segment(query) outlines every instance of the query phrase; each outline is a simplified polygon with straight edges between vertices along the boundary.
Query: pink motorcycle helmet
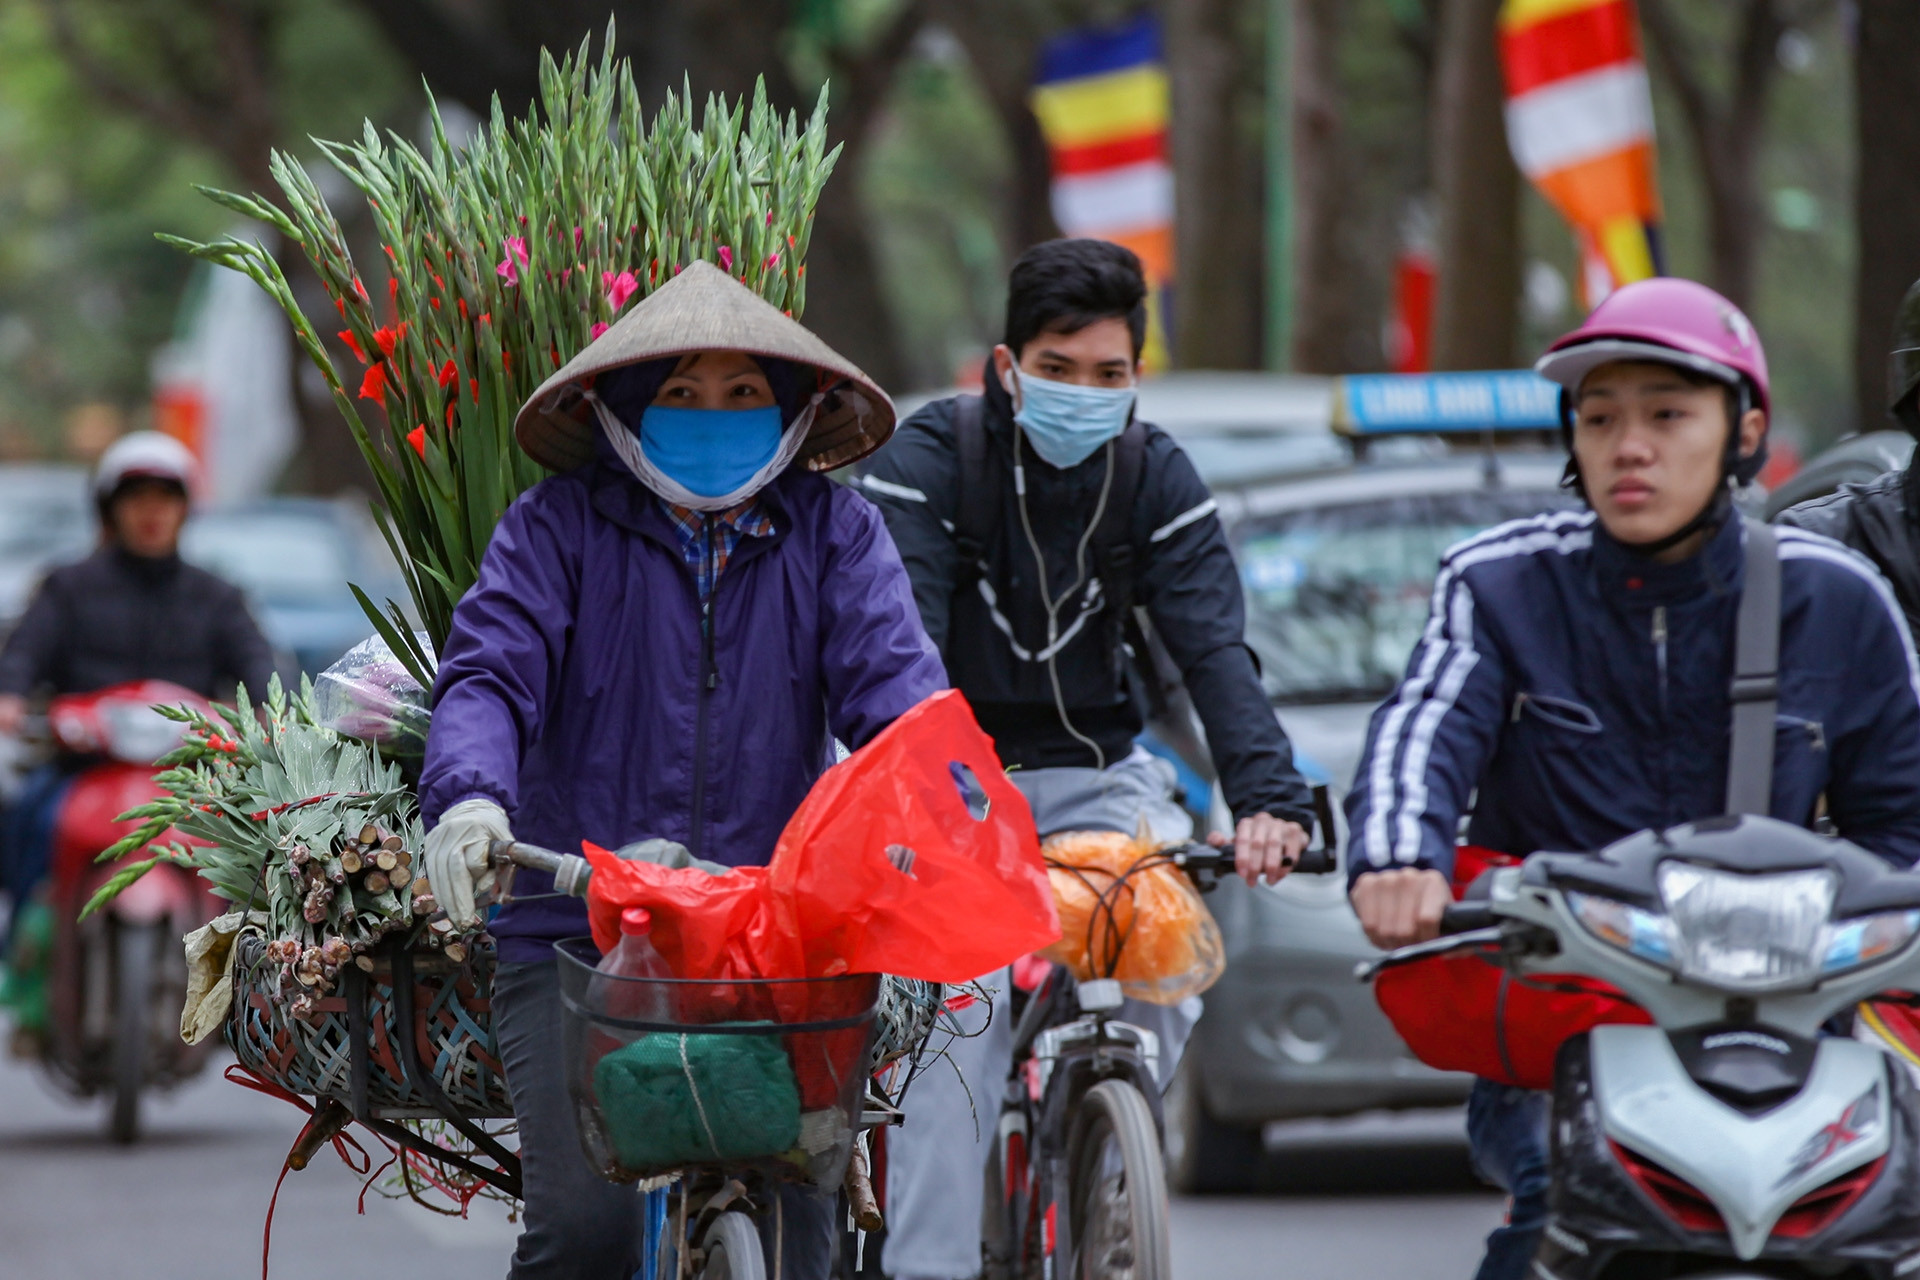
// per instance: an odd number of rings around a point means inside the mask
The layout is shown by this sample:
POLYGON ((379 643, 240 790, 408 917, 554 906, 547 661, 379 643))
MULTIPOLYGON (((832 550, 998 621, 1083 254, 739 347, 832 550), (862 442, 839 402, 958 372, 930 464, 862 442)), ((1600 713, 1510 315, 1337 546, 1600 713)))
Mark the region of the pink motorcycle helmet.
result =
MULTIPOLYGON (((1736 390, 1735 424, 1748 406, 1771 412, 1766 356, 1755 328, 1740 309, 1711 289, 1694 281, 1671 277, 1656 277, 1627 284, 1604 299, 1577 328, 1554 341, 1535 365, 1536 373, 1563 388, 1563 416, 1570 425, 1572 401, 1585 377, 1600 365, 1621 361, 1644 361, 1676 365, 1724 382, 1736 390)), ((1751 456, 1737 457, 1737 432, 1730 438, 1728 471, 1742 484, 1749 483, 1766 463, 1766 437, 1751 456)))

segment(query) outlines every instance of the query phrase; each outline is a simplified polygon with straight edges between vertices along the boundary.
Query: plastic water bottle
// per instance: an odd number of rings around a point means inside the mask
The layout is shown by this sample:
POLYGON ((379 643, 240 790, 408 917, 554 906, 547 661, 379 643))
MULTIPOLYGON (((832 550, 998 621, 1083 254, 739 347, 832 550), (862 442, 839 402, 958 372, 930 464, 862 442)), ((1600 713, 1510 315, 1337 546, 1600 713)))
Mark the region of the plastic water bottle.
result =
POLYGON ((651 941, 651 915, 646 909, 636 907, 623 910, 620 925, 622 937, 616 947, 603 957, 596 968, 610 980, 596 984, 602 988, 602 1009, 611 1016, 660 1023, 677 1022, 673 988, 665 983, 645 980, 671 979, 676 976, 651 941))

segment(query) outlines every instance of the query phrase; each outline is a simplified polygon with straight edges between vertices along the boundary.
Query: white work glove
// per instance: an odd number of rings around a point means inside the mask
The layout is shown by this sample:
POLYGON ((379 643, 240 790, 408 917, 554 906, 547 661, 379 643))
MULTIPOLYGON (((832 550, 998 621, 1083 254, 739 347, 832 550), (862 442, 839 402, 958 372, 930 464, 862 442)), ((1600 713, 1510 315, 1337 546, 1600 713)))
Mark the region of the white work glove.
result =
POLYGON ((458 930, 469 930, 479 923, 475 897, 493 888, 496 878, 488 857, 490 843, 513 839, 505 812, 491 800, 472 798, 451 806, 426 836, 423 849, 424 867, 435 899, 458 930))

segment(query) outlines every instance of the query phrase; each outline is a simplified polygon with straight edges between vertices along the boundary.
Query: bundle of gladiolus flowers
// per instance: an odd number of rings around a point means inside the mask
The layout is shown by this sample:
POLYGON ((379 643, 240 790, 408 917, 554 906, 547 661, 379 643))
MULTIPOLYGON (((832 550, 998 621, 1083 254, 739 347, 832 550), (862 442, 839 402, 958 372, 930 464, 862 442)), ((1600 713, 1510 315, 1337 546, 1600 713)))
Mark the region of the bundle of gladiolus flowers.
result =
POLYGON ((266 247, 232 238, 206 244, 161 237, 199 257, 246 273, 271 293, 289 315, 303 349, 320 369, 377 482, 382 526, 403 570, 425 641, 417 640, 393 601, 383 610, 361 597, 379 632, 422 685, 431 685, 432 651, 444 640, 455 604, 473 581, 493 528, 508 504, 544 472, 513 444, 512 420, 533 391, 632 304, 694 260, 711 261, 793 316, 804 308, 806 255, 814 208, 838 153, 826 147, 825 94, 807 122, 771 109, 761 86, 750 102, 709 98, 697 127, 691 93, 673 97, 647 122, 628 62, 613 60, 611 23, 599 63, 590 63, 587 44, 560 63, 542 54, 540 107, 523 120, 509 121, 499 106, 464 144, 448 140, 435 111, 433 137, 425 150, 368 126, 359 143, 320 143, 325 155, 366 198, 383 247, 372 273, 353 260, 335 213, 298 160, 277 151, 270 166, 286 203, 209 190, 214 201, 271 226, 305 252, 339 312, 341 341, 361 367, 343 375, 266 247))
POLYGON ((187 724, 181 747, 161 761, 161 797, 122 816, 141 824, 103 854, 103 861, 145 852, 105 882, 85 909, 92 912, 163 860, 193 867, 224 900, 257 913, 250 924, 268 941, 266 953, 280 977, 273 994, 288 1005, 289 1017, 307 1019, 349 962, 371 971, 374 944, 397 932, 411 945, 440 949, 455 963, 465 959, 468 945, 439 910, 427 879, 414 870, 422 833, 416 802, 396 765, 382 761, 373 748, 344 737, 319 722, 309 684, 289 698, 275 676, 262 703, 250 706, 242 688, 236 708, 209 713, 173 707, 160 710, 187 724))

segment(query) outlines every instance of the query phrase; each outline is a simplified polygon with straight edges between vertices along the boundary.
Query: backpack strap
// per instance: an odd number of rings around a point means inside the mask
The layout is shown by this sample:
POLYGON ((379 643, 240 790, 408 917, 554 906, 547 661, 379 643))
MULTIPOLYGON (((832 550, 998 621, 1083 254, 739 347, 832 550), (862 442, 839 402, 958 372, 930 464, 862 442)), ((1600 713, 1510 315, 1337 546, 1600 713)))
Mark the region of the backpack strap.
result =
POLYGON ((1733 675, 1730 690, 1732 723, 1726 807, 1728 814, 1767 815, 1770 811, 1778 692, 1781 573, 1776 531, 1770 526, 1743 516, 1745 539, 1745 578, 1737 615, 1733 675))
POLYGON ((955 595, 973 590, 981 576, 992 537, 996 503, 989 468, 989 439, 983 423, 983 396, 959 396, 954 417, 957 456, 955 517, 953 533, 957 554, 955 595))
POLYGON ((1116 676, 1124 676, 1133 604, 1137 557, 1131 532, 1145 465, 1146 426, 1134 418, 1114 442, 1111 476, 1106 505, 1091 540, 1091 550, 1107 604, 1106 615, 1107 643, 1116 676))

